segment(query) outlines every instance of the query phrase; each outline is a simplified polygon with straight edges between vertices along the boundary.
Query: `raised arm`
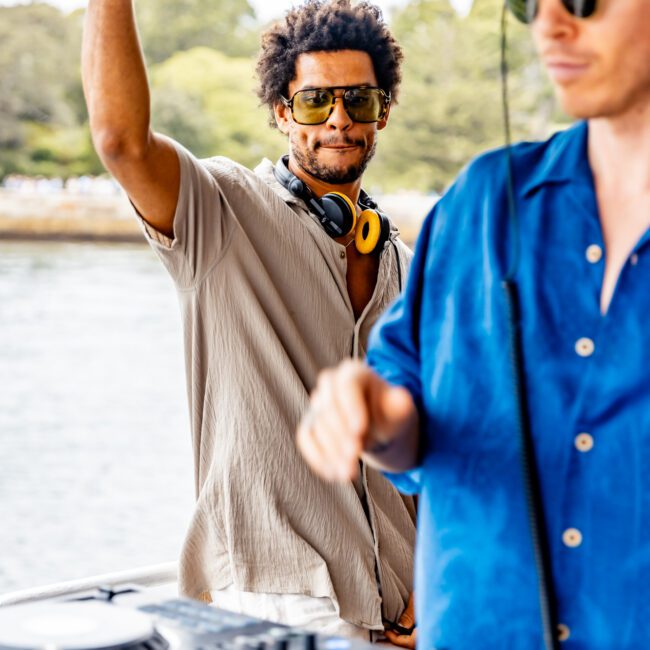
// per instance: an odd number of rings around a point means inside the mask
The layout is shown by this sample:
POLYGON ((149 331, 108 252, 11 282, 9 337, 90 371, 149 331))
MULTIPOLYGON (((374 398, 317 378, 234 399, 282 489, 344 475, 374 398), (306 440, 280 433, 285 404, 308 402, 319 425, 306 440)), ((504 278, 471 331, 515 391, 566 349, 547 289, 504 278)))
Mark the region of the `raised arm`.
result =
POLYGON ((124 188, 140 213, 155 229, 169 236, 173 236, 173 220, 179 193, 180 171, 178 156, 170 141, 152 132, 150 125, 150 95, 144 61, 137 33, 132 0, 90 0, 86 15, 82 51, 82 73, 84 90, 90 118, 90 126, 94 145, 103 163, 124 188))

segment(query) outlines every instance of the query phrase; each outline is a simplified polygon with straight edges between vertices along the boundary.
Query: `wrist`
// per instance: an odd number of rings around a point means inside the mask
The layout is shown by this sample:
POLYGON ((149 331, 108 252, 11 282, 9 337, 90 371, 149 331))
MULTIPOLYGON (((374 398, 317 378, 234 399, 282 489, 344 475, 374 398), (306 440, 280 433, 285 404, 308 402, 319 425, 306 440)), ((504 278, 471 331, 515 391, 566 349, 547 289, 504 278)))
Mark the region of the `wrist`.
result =
POLYGON ((398 434, 389 439, 371 435, 368 446, 363 451, 362 458, 367 464, 381 470, 396 473, 400 473, 414 468, 418 463, 419 441, 420 435, 417 414, 415 414, 398 434))

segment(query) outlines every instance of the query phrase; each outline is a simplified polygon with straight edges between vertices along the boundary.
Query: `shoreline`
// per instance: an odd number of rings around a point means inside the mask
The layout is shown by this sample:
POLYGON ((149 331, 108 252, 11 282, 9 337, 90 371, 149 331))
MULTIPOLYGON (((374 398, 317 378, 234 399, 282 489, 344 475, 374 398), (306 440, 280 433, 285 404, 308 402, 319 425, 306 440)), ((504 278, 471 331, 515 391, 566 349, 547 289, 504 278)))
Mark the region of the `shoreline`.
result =
MULTIPOLYGON (((0 241, 63 241, 74 242, 139 243, 146 244, 146 240, 138 222, 134 217, 132 206, 125 194, 105 195, 75 194, 64 192, 42 194, 0 189, 0 241)), ((410 246, 415 242, 424 218, 435 202, 435 197, 411 193, 380 196, 378 203, 400 229, 400 238, 410 246)))
POLYGON ((125 243, 144 242, 144 237, 137 221, 133 218, 132 209, 128 200, 124 194, 98 195, 69 193, 64 191, 48 193, 25 192, 0 189, 0 240, 15 241, 89 241, 125 243))
POLYGON ((0 230, 0 242, 15 242, 19 243, 40 242, 85 243, 133 244, 138 244, 147 245, 147 242, 142 233, 135 235, 106 234, 78 233, 37 233, 25 232, 18 230, 0 230))

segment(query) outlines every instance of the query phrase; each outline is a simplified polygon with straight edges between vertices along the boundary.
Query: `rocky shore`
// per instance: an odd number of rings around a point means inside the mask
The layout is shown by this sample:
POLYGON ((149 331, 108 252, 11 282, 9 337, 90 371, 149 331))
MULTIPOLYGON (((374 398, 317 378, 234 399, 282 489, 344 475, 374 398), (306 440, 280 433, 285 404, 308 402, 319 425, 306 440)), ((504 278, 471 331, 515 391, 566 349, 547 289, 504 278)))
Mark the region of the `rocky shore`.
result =
MULTIPOLYGON (((0 240, 48 240, 127 242, 144 242, 144 238, 127 198, 123 194, 101 195, 76 194, 67 192, 40 193, 29 193, 0 189, 0 240)), ((403 240, 410 244, 415 241, 423 219, 435 201, 435 197, 424 195, 406 193, 377 197, 380 206, 398 224, 403 240)))
POLYGON ((27 240, 47 240, 137 242, 144 240, 137 221, 132 217, 132 210, 126 197, 122 195, 78 195, 62 192, 44 194, 17 192, 9 190, 0 190, 0 239, 27 240))

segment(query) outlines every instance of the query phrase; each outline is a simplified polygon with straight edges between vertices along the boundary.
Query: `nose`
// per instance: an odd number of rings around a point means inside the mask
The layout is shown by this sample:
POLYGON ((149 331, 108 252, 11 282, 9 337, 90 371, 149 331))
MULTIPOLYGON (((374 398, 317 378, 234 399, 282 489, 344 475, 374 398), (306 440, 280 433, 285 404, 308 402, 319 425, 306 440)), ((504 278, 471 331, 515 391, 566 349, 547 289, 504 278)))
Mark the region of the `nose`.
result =
POLYGON ((564 6, 561 0, 538 0, 537 12, 532 25, 533 34, 536 39, 550 39, 554 40, 565 39, 575 33, 578 25, 578 21, 564 6))
POLYGON ((354 123, 348 114, 345 108, 343 98, 340 94, 334 97, 334 106, 332 112, 327 120, 327 124, 329 128, 342 131, 348 130, 354 123))

